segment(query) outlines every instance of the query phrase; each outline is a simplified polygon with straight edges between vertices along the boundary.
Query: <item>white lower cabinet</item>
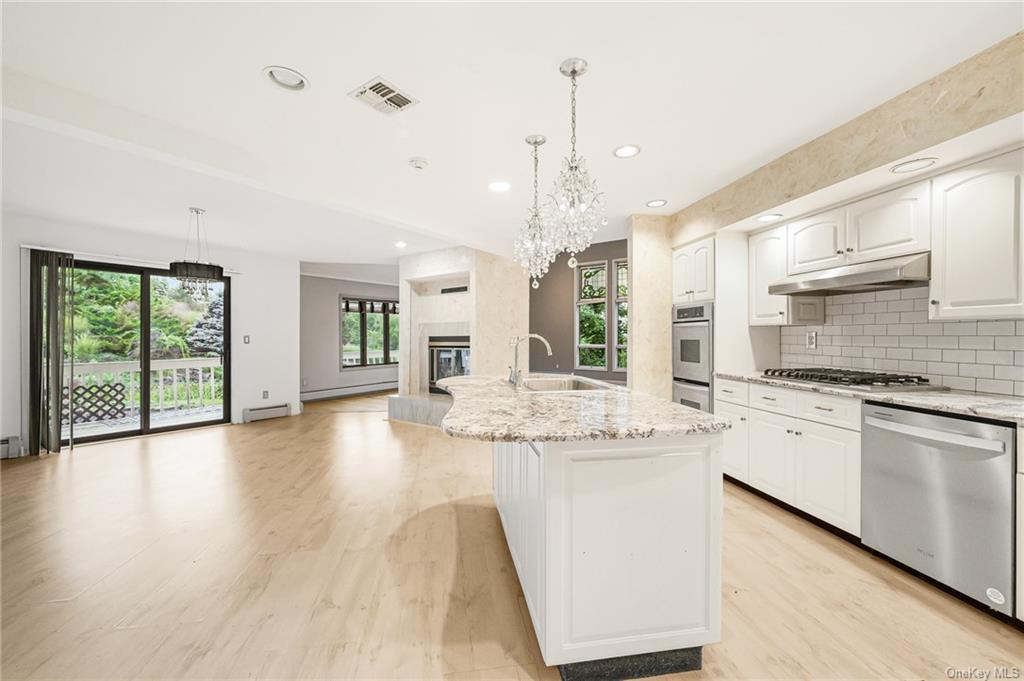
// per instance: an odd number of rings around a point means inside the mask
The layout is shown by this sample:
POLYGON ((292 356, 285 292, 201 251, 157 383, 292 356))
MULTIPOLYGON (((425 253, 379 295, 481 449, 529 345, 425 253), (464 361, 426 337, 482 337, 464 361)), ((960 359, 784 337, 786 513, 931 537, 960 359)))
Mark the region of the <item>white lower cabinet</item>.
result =
POLYGON ((546 666, 701 646, 720 641, 721 557, 721 433, 636 440, 493 444, 494 500, 546 666))
POLYGON ((786 389, 751 385, 750 390, 750 408, 720 401, 716 403, 716 413, 733 421, 733 430, 726 432, 723 445, 723 471, 730 476, 851 534, 860 536, 860 444, 859 421, 852 421, 853 406, 845 403, 859 401, 825 397, 786 389), (845 427, 831 425, 841 418, 845 427))
POLYGON ((724 432, 722 454, 722 468, 724 473, 740 481, 747 482, 749 475, 749 460, 748 429, 749 407, 737 405, 719 401, 715 406, 715 414, 729 420, 732 425, 731 429, 724 432))
POLYGON ((812 515, 852 534, 860 537, 860 433, 832 426, 794 419, 795 455, 795 506, 812 515))
POLYGON ((793 435, 794 418, 752 409, 750 413, 749 428, 749 475, 748 484, 786 503, 793 504, 795 496, 795 441, 793 435))

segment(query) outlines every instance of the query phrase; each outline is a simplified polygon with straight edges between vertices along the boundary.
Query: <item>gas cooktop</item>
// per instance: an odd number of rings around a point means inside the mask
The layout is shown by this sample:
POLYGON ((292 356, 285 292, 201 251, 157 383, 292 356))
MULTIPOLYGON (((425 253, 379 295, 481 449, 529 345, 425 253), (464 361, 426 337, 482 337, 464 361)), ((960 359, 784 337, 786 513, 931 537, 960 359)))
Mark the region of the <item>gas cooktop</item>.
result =
POLYGON ((806 382, 841 386, 862 390, 889 391, 925 390, 946 390, 946 387, 932 385, 928 379, 917 375, 887 373, 870 371, 814 367, 794 369, 765 369, 764 376, 769 377, 806 382))

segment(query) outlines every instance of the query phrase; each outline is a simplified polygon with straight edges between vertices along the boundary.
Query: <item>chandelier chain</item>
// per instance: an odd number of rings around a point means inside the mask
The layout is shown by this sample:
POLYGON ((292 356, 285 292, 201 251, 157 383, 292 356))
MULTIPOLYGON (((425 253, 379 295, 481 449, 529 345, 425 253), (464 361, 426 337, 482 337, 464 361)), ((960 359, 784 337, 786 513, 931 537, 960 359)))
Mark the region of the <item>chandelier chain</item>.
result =
POLYGON ((533 178, 533 210, 534 214, 539 214, 538 199, 538 184, 539 162, 538 145, 533 145, 532 153, 533 161, 533 169, 534 173, 533 178))
POLYGON ((570 159, 571 163, 575 164, 577 159, 576 154, 576 101, 577 79, 574 73, 571 77, 570 104, 571 112, 571 131, 570 142, 571 146, 570 159))

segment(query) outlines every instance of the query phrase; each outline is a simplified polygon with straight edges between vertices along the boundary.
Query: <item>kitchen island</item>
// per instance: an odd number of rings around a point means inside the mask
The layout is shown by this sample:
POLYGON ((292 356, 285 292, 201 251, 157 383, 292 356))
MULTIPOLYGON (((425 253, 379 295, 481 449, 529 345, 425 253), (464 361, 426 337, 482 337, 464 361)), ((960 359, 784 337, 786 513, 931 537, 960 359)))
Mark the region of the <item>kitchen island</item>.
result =
POLYGON ((722 481, 720 455, 722 433, 730 423, 710 414, 605 383, 563 375, 528 375, 519 389, 502 378, 469 376, 444 379, 439 385, 454 396, 453 406, 441 422, 442 430, 451 436, 492 442, 494 498, 545 663, 559 666, 564 679, 623 679, 701 668, 701 648, 720 639, 721 527, 722 481))

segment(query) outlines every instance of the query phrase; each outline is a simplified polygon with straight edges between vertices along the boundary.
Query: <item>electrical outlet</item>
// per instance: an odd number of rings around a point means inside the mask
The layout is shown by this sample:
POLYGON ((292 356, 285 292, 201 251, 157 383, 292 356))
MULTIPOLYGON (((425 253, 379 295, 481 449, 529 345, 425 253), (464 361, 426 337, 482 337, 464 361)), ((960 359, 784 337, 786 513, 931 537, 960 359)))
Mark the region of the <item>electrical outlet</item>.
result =
POLYGON ((262 393, 262 398, 265 399, 269 399, 269 391, 267 390, 263 390, 262 393))
POLYGON ((811 331, 806 333, 806 338, 805 345, 807 349, 817 349, 817 332, 811 331))
POLYGON ((249 335, 243 335, 243 344, 250 344, 250 340, 251 340, 249 335))

